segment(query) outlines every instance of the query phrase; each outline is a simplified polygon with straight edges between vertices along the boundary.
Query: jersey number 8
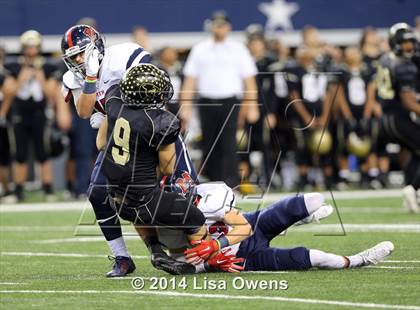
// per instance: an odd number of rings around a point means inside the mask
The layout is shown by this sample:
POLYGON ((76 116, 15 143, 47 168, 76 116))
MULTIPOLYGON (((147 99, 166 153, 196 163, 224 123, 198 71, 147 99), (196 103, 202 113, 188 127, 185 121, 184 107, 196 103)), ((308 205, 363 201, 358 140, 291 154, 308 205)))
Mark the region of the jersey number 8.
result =
POLYGON ((378 92, 379 97, 386 100, 393 99, 395 94, 393 88, 392 89, 392 84, 390 72, 388 68, 384 68, 380 66, 379 65, 377 74, 376 81, 378 92))
POLYGON ((130 158, 129 147, 129 141, 131 129, 129 123, 126 119, 122 118, 118 118, 115 124, 113 132, 113 138, 115 146, 112 147, 112 155, 114 162, 120 165, 124 165, 128 162, 130 158))

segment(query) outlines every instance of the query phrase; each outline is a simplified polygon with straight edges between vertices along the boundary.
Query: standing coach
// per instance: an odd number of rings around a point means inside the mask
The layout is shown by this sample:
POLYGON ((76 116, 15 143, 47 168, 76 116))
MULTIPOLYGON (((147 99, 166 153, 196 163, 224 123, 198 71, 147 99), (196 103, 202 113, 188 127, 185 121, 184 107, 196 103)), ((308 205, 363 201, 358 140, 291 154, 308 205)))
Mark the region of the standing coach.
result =
POLYGON ((238 127, 243 127, 245 122, 254 123, 258 120, 259 114, 257 100, 257 91, 255 77, 257 70, 253 60, 245 45, 228 38, 231 28, 230 20, 224 12, 219 11, 213 14, 210 25, 212 38, 197 44, 192 48, 184 68, 185 77, 180 98, 181 108, 180 116, 186 128, 191 117, 191 104, 196 93, 203 138, 202 144, 203 160, 203 173, 212 181, 224 181, 231 187, 238 185, 238 163, 236 151, 236 131, 238 127))

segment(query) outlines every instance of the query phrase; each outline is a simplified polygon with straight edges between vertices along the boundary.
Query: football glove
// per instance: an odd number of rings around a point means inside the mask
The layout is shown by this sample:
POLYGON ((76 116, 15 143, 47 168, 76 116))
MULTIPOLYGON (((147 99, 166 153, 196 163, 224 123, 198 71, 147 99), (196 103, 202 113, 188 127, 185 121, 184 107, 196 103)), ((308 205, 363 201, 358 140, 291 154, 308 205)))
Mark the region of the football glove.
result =
POLYGON ((211 254, 217 252, 220 248, 219 242, 216 240, 207 241, 205 240, 198 240, 190 242, 193 247, 194 245, 194 247, 183 252, 187 260, 187 262, 192 263, 196 263, 196 259, 199 258, 202 260, 206 260, 211 254))
POLYGON ((228 272, 233 272, 231 273, 238 272, 244 270, 244 266, 238 265, 236 264, 244 262, 244 258, 237 258, 231 253, 231 249, 225 249, 215 255, 206 262, 210 267, 220 270, 228 272))
POLYGON ((97 129, 100 127, 105 118, 105 116, 104 114, 100 112, 95 112, 97 113, 93 113, 90 118, 90 124, 92 128, 97 129))
POLYGON ((99 52, 95 45, 93 44, 88 44, 90 45, 86 48, 85 55, 85 63, 84 61, 86 71, 86 75, 89 77, 94 77, 96 78, 98 74, 100 66, 99 56, 99 52))

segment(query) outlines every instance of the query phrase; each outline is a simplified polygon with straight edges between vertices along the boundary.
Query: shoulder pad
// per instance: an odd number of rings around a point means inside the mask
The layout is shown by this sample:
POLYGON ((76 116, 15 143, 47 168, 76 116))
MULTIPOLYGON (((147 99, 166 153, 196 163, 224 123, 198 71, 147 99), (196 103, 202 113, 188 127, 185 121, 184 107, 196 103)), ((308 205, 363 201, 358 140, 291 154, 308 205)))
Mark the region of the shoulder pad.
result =
POLYGON ((82 85, 83 81, 82 81, 75 76, 71 71, 67 71, 63 76, 63 83, 65 86, 67 88, 72 90, 77 89, 82 87, 82 85))
POLYGON ((405 60, 407 61, 402 61, 397 63, 395 67, 395 73, 397 78, 400 76, 409 76, 414 78, 415 79, 417 72, 417 68, 415 64, 413 62, 409 61, 405 60))
POLYGON ((167 111, 158 109, 160 110, 155 110, 147 111, 148 116, 152 118, 154 129, 154 134, 151 140, 150 146, 158 148, 161 146, 167 145, 175 142, 178 136, 180 129, 180 123, 177 117, 173 114, 167 111))
POLYGON ((213 183, 205 183, 197 186, 197 192, 201 197, 199 204, 197 206, 207 219, 216 220, 222 220, 227 212, 229 212, 231 208, 235 206, 235 199, 234 195, 232 191, 227 185, 222 182, 215 182, 213 183))

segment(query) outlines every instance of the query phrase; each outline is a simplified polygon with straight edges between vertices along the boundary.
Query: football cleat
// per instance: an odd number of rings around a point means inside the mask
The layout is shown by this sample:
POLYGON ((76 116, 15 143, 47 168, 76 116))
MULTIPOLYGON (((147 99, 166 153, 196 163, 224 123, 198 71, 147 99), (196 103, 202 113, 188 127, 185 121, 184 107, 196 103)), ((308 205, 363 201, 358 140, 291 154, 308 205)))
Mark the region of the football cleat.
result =
POLYGON ((119 256, 115 257, 109 256, 107 257, 111 260, 115 260, 111 271, 109 271, 106 275, 106 277, 123 277, 135 271, 136 267, 133 260, 129 257, 119 256))
POLYGON ((384 241, 380 243, 371 248, 357 254, 354 256, 359 256, 362 258, 363 262, 360 266, 368 266, 374 264, 376 264, 382 261, 393 252, 394 248, 394 246, 392 242, 388 241, 384 241))
POLYGON ((321 219, 323 219, 329 216, 333 213, 334 209, 331 205, 324 204, 318 209, 310 215, 307 217, 295 223, 296 226, 310 223, 314 222, 319 223, 321 219))
POLYGON ((162 270, 168 273, 173 275, 190 274, 195 273, 195 267, 189 263, 183 262, 178 261, 164 253, 155 253, 151 255, 151 262, 153 266, 157 269, 162 270))
POLYGON ((403 191, 403 203, 404 209, 408 210, 410 212, 416 213, 420 213, 420 207, 418 202, 417 201, 417 195, 416 191, 412 185, 408 185, 403 188, 402 193, 403 191))

